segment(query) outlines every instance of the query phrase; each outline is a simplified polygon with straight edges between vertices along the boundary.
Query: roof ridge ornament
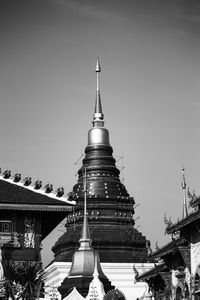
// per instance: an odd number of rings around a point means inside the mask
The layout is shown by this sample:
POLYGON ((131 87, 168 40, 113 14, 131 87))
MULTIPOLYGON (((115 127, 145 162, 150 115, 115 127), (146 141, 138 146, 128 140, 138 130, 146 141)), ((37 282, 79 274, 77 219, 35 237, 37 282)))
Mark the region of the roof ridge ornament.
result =
POLYGON ((183 165, 182 170, 182 182, 181 187, 183 191, 183 208, 182 215, 182 219, 186 218, 188 215, 187 203, 186 194, 186 190, 187 186, 185 178, 185 169, 183 165))

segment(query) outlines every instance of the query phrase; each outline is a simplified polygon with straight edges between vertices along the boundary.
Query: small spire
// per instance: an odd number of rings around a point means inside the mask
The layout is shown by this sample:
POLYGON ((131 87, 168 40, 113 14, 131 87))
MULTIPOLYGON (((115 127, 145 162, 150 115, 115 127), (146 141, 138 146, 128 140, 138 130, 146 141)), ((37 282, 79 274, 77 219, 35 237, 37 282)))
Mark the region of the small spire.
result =
POLYGON ((186 199, 186 190, 187 186, 185 178, 185 169, 183 165, 182 170, 182 182, 181 187, 183 191, 183 207, 182 218, 184 218, 188 216, 187 202, 186 199))
POLYGON ((96 68, 97 81, 96 96, 95 107, 93 119, 93 127, 103 127, 104 125, 104 116, 102 112, 102 108, 101 101, 100 92, 99 77, 99 73, 101 72, 101 68, 98 57, 97 59, 96 68))
POLYGON ((84 171, 84 179, 83 177, 84 183, 83 182, 84 188, 84 216, 83 221, 82 232, 81 237, 79 241, 80 245, 79 250, 88 249, 86 250, 91 249, 91 242, 90 235, 87 218, 87 189, 86 185, 87 181, 86 175, 86 168, 84 171))

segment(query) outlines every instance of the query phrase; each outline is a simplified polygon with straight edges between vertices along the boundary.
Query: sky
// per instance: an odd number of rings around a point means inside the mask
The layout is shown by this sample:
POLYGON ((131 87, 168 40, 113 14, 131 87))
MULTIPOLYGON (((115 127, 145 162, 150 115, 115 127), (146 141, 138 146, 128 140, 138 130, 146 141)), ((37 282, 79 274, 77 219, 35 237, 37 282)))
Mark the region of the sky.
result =
MULTIPOLYGON (((175 222, 182 215, 183 197, 181 186, 181 169, 184 164, 187 185, 199 196, 200 192, 199 180, 200 176, 200 117, 200 4, 198 0, 123 0, 100 0, 0 0, 0 165, 2 170, 10 169, 12 173, 19 172, 23 178, 30 176, 33 180, 40 179, 44 186, 47 182, 54 184, 54 190, 63 185, 66 194, 71 191, 77 180, 76 172, 81 165, 81 160, 75 164, 84 152, 87 142, 87 132, 92 127, 96 85, 95 64, 98 56, 102 67, 100 79, 101 98, 105 120, 105 126, 109 131, 115 159, 124 157, 116 163, 121 171, 121 177, 130 195, 135 197, 137 206, 135 210, 136 228, 150 240, 154 250, 156 241, 160 247, 170 240, 165 234, 164 213, 175 222)), ((46 265, 52 258, 51 248, 63 231, 57 229, 43 241, 42 256, 46 265)))

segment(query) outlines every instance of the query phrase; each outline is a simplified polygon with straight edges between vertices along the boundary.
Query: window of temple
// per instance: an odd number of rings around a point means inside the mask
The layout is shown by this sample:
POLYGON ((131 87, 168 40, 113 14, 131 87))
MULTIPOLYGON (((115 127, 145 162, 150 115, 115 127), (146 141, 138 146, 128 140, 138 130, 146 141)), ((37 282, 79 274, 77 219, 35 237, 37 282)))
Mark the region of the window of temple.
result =
POLYGON ((1 235, 3 232, 3 234, 8 233, 8 234, 12 232, 12 224, 11 220, 0 220, 0 231, 1 235))
POLYGON ((30 217, 31 216, 26 216, 24 222, 24 247, 27 248, 34 248, 35 246, 35 222, 34 218, 30 217))

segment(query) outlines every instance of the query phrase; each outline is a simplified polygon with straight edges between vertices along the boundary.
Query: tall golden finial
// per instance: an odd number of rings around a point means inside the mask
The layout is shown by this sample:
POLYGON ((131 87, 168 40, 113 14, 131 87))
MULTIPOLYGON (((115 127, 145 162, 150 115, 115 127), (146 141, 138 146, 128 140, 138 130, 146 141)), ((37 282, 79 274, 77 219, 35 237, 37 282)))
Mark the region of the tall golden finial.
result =
POLYGON ((99 74, 101 71, 101 67, 99 61, 99 59, 97 59, 96 68, 95 70, 97 75, 97 86, 96 93, 95 108, 93 116, 93 123, 92 121, 93 126, 88 132, 88 146, 97 145, 101 144, 102 145, 110 146, 109 139, 109 134, 108 130, 104 127, 104 116, 102 110, 101 99, 100 95, 99 78, 99 74))
POLYGON ((182 182, 181 187, 183 191, 183 207, 182 218, 184 218, 188 216, 187 202, 186 197, 186 190, 187 186, 185 178, 185 169, 183 165, 182 170, 182 182))
POLYGON ((93 127, 103 127, 104 123, 103 118, 104 120, 104 116, 102 112, 102 107, 101 103, 100 90, 99 77, 99 73, 101 72, 101 68, 98 57, 97 59, 96 67, 97 81, 96 96, 95 107, 93 119, 93 127))

